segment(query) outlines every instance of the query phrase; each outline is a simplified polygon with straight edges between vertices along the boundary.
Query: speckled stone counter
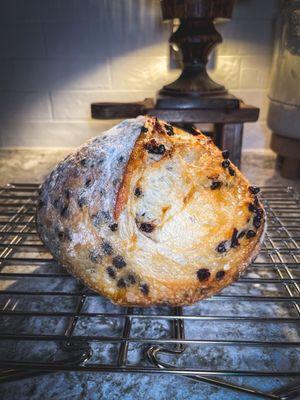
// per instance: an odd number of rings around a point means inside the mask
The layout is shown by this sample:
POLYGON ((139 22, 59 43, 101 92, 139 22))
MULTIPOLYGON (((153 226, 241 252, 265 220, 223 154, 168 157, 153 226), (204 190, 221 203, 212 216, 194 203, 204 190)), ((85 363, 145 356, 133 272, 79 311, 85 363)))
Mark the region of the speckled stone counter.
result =
MULTIPOLYGON (((167 400, 171 399, 190 400, 210 399, 215 400, 244 400, 259 399, 255 397, 214 387, 204 383, 197 383, 182 377, 169 375, 159 375, 92 373, 67 372, 69 373, 55 373, 10 383, 0 386, 0 398, 8 400, 28 400, 51 399, 59 400, 66 399, 111 400, 120 399, 167 400)), ((5 150, 1 149, 0 154, 0 185, 4 185, 10 182, 40 182, 56 163, 62 159, 71 149, 39 149, 5 150)), ((300 192, 300 181, 292 181, 281 178, 275 168, 275 155, 271 152, 248 152, 243 155, 243 163, 242 170, 252 183, 259 186, 268 185, 277 185, 292 186, 300 192)), ((253 377, 251 385, 255 386, 256 382, 253 377)))

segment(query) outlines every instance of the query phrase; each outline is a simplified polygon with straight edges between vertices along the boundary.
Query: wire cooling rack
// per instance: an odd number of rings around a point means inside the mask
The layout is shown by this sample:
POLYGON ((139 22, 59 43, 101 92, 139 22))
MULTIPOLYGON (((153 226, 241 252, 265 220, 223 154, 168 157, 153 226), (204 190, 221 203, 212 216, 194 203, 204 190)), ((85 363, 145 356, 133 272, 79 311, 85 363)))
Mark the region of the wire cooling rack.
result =
POLYGON ((300 393, 299 327, 300 319, 300 204, 299 197, 291 188, 275 187, 266 187, 261 190, 268 217, 268 232, 260 254, 241 279, 210 299, 202 301, 190 307, 121 308, 89 290, 57 264, 41 243, 35 227, 35 205, 38 188, 37 184, 12 184, 0 189, 0 383, 55 371, 128 372, 178 374, 194 380, 268 399, 293 399, 300 393))

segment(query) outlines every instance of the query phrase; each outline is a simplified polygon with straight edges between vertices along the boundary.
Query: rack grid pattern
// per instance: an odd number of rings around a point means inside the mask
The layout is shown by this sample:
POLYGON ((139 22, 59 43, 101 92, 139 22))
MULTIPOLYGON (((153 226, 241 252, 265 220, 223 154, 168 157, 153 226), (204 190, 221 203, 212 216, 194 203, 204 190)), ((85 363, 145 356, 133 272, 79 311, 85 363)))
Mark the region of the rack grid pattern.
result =
POLYGON ((188 307, 121 308, 89 290, 54 261, 41 242, 35 228, 35 206, 39 185, 14 183, 0 189, 0 383, 55 371, 127 372, 176 374, 198 381, 268 399, 293 399, 300 393, 299 329, 300 313, 300 200, 292 188, 276 187, 262 187, 262 198, 267 212, 268 229, 263 247, 259 255, 240 280, 213 297, 188 307))

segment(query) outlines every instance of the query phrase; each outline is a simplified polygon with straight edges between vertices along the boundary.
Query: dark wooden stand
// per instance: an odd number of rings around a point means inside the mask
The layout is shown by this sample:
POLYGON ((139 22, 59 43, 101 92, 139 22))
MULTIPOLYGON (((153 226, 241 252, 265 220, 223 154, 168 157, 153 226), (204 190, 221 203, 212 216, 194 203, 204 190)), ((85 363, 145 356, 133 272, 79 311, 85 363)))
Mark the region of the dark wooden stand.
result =
POLYGON ((216 30, 213 22, 215 18, 231 18, 234 0, 162 0, 161 4, 164 20, 180 18, 180 27, 171 35, 170 43, 175 43, 181 51, 183 68, 181 74, 177 80, 165 86, 160 90, 156 99, 148 99, 135 103, 95 103, 91 104, 92 117, 96 119, 117 119, 135 117, 141 114, 152 115, 192 131, 194 124, 208 123, 213 125, 213 130, 210 134, 218 146, 222 149, 228 149, 231 154, 230 158, 236 165, 240 166, 243 128, 243 122, 253 122, 258 119, 259 109, 245 104, 240 100, 226 91, 225 87, 213 81, 208 75, 206 69, 209 54, 216 44, 222 42, 222 37, 216 30))
POLYGON ((283 177, 293 179, 300 177, 300 140, 279 135, 273 132, 271 138, 271 149, 274 150, 277 154, 279 165, 280 172, 283 177))

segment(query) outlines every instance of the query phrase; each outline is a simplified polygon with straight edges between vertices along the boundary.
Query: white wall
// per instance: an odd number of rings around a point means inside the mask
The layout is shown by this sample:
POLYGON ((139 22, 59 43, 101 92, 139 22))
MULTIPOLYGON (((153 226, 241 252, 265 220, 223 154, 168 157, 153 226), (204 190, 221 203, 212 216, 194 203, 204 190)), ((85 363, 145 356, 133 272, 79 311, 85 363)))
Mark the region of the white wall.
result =
MULTIPOLYGON (((168 69, 168 49, 167 40, 170 34, 170 26, 161 21, 159 0, 1 0, 0 8, 0 146, 42 146, 67 147, 77 145, 115 123, 115 121, 92 121, 90 115, 90 103, 96 101, 132 101, 151 96, 165 83, 173 80, 180 71, 168 69)), ((279 0, 237 0, 232 21, 218 23, 217 28, 222 34, 224 41, 217 49, 210 62, 210 71, 213 78, 222 83, 247 102, 262 108, 260 122, 255 124, 247 124, 244 142, 244 148, 258 148, 267 146, 268 133, 265 127, 266 99, 274 38, 274 29, 279 0)))

